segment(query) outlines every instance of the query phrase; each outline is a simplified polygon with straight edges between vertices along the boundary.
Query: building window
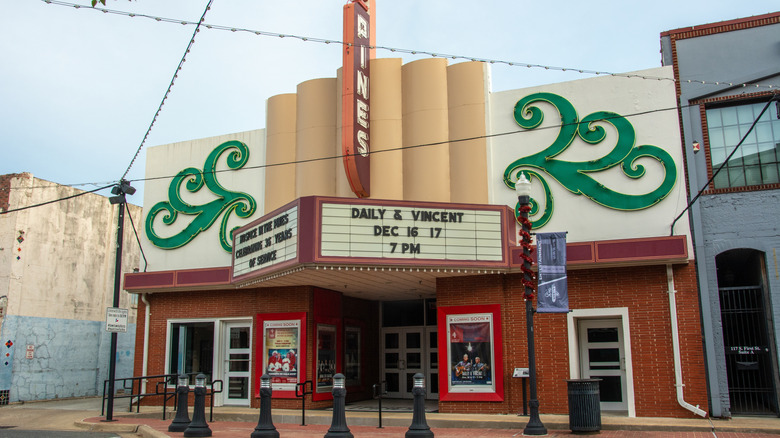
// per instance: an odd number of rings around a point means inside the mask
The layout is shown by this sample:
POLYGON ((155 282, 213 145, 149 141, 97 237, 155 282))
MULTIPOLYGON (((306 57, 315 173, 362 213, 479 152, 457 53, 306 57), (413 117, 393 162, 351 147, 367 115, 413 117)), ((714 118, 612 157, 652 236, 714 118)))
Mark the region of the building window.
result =
MULTIPOLYGON (((778 159, 780 144, 780 121, 777 117, 777 105, 770 105, 753 130, 722 170, 718 173, 713 182, 714 188, 719 189, 780 183, 778 159)), ((737 105, 706 108, 706 118, 709 140, 709 151, 713 172, 722 165, 728 156, 734 149, 758 116, 766 103, 757 102, 737 105)))
POLYGON ((214 334, 214 322, 191 322, 187 323, 171 323, 170 340, 169 374, 185 374, 189 376, 191 385, 195 383, 195 376, 200 373, 207 375, 207 382, 211 382, 213 366, 214 334))

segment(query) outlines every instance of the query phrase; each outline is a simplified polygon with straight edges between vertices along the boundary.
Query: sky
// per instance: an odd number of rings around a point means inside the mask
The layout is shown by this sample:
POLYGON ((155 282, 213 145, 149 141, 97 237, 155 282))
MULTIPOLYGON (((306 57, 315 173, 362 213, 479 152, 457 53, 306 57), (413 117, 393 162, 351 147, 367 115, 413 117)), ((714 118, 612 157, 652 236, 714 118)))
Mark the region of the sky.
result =
MULTIPOLYGON (((342 0, 263 1, 259 0, 214 0, 203 21, 214 28, 200 30, 152 128, 144 139, 196 27, 182 22, 198 22, 209 0, 111 0, 92 9, 89 1, 2 0, 0 15, 0 174, 31 172, 35 177, 89 191, 113 183, 125 175, 139 191, 128 202, 142 204, 146 148, 181 141, 264 128, 266 100, 277 94, 294 93, 299 82, 322 77, 334 77, 341 63, 341 45, 321 43, 313 40, 342 41, 342 0), (100 11, 96 8, 157 17, 163 20, 100 11), (257 35, 254 31, 298 36, 302 38, 257 35), (245 29, 252 32, 220 30, 214 27, 245 29)), ((524 0, 390 0, 371 0, 376 11, 376 44, 381 47, 580 70, 623 73, 661 66, 660 35, 663 31, 780 11, 776 0, 676 0, 636 1, 614 0, 531 2, 524 0)), ((492 91, 502 91, 590 77, 594 74, 492 64, 492 91)), ((377 58, 402 57, 404 63, 432 56, 377 49, 377 58)))

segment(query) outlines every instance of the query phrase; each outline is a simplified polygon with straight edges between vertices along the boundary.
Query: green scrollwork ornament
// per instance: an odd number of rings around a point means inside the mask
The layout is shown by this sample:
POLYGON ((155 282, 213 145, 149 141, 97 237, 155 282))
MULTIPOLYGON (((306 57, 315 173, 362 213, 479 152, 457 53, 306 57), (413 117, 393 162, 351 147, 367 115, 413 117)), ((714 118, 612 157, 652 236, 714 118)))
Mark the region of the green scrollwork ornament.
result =
POLYGON ((254 214, 257 204, 253 197, 246 193, 229 191, 222 186, 217 179, 216 165, 224 153, 229 152, 226 158, 226 165, 233 170, 241 169, 249 159, 249 149, 243 142, 233 140, 221 144, 211 152, 205 161, 203 171, 193 167, 185 168, 174 177, 168 189, 168 201, 159 202, 150 209, 145 222, 146 237, 156 246, 165 249, 174 249, 184 246, 202 232, 210 228, 221 215, 219 237, 221 246, 227 252, 232 252, 232 235, 237 227, 227 230, 230 214, 235 213, 238 218, 248 218, 254 214), (155 229, 155 218, 162 212, 166 213, 162 218, 163 225, 173 225, 179 218, 179 213, 193 218, 183 230, 169 237, 161 237, 155 229), (182 187, 192 194, 200 191, 205 185, 217 198, 202 205, 194 205, 186 202, 182 196, 182 187))
POLYGON ((533 217, 540 212, 537 203, 532 199, 531 218, 536 229, 543 227, 551 219, 553 212, 553 199, 548 185, 541 173, 549 175, 574 195, 582 195, 603 206, 617 210, 630 211, 648 208, 663 200, 672 190, 676 182, 677 170, 673 158, 665 150, 653 145, 635 145, 635 130, 627 118, 613 112, 597 111, 579 120, 576 110, 568 100, 555 94, 542 92, 529 95, 515 103, 514 118, 521 127, 528 130, 536 129, 543 122, 544 112, 533 103, 545 102, 556 108, 561 118, 561 126, 557 137, 549 147, 537 153, 515 160, 506 168, 503 178, 505 184, 512 189, 521 170, 542 182, 545 198, 544 209, 540 218, 533 217), (664 170, 664 177, 658 187, 648 193, 637 195, 625 194, 609 188, 595 180, 589 175, 618 166, 626 176, 632 179, 639 179, 645 175, 645 167, 635 162, 642 157, 652 158, 659 161, 664 170), (577 137, 590 145, 599 144, 608 137, 602 124, 611 124, 618 134, 613 149, 601 158, 587 161, 572 162, 554 158, 571 146, 577 137))

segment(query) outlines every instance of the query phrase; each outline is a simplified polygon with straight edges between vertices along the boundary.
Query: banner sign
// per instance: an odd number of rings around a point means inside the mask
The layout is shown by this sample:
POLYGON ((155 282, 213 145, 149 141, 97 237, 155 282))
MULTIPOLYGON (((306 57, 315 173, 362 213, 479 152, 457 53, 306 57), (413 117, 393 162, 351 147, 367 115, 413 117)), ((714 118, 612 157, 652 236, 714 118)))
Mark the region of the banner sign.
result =
POLYGON ((555 232, 553 233, 536 233, 538 264, 538 284, 537 313, 569 313, 566 265, 566 232, 555 232))

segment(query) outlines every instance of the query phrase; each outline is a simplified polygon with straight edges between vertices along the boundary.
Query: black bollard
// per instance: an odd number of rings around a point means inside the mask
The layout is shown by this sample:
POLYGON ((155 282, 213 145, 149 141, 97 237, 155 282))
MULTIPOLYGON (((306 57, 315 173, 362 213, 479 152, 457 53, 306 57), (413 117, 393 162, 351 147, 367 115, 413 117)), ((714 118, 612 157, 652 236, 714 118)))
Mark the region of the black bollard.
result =
POLYGON ((427 424, 425 416, 425 398, 426 392, 424 384, 424 376, 420 373, 416 373, 414 376, 414 386, 412 391, 414 399, 413 414, 412 423, 405 435, 406 438, 425 437, 434 437, 434 435, 427 424))
POLYGON ((182 432, 187 429, 190 423, 190 420, 188 412, 188 400, 189 386, 188 377, 182 374, 178 376, 178 383, 176 391, 178 400, 177 405, 177 410, 176 415, 172 422, 168 428, 168 432, 182 432))
POLYGON ((279 438, 280 435, 273 424, 272 420, 271 401, 272 396, 271 379, 266 373, 261 377, 260 394, 260 413, 258 423, 250 437, 253 438, 279 438))
POLYGON ((333 397, 333 407, 332 424, 328 431, 323 438, 354 438, 346 424, 345 407, 345 399, 346 395, 345 382, 345 376, 339 373, 334 376, 334 380, 332 393, 333 397))
POLYGON ((203 373, 196 376, 196 384, 194 390, 194 407, 192 420, 189 426, 184 432, 184 437, 208 437, 212 436, 212 432, 205 420, 205 400, 206 392, 205 383, 206 377, 203 373))

